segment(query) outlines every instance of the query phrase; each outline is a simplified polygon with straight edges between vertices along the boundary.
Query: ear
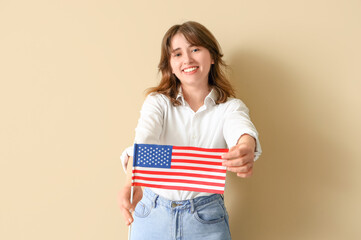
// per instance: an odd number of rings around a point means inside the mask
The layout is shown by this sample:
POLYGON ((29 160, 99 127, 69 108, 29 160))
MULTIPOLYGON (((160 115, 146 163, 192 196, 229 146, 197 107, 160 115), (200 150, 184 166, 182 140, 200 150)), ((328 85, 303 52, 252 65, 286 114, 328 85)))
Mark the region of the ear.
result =
POLYGON ((214 60, 212 58, 211 64, 214 64, 214 60))

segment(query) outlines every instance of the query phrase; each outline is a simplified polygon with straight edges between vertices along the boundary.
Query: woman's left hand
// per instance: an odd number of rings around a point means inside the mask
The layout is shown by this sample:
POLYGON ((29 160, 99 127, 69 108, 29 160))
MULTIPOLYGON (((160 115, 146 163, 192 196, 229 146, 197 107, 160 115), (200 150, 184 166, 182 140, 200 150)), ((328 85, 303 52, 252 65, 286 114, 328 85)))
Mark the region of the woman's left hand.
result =
POLYGON ((227 167, 227 171, 236 172, 238 177, 246 178, 252 176, 253 172, 254 159, 255 145, 256 143, 254 138, 247 134, 243 134, 240 138, 236 146, 230 148, 228 153, 223 154, 222 157, 225 161, 223 161, 222 165, 227 167))

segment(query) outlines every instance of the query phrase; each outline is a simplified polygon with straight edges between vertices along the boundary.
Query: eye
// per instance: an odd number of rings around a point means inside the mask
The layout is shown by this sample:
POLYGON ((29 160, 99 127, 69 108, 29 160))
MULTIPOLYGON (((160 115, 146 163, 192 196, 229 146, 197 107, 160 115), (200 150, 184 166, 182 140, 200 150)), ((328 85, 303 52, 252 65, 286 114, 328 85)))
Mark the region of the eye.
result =
POLYGON ((196 52, 200 50, 199 48, 196 48, 192 50, 192 52, 196 52))
POLYGON ((174 52, 173 57, 180 57, 181 55, 181 53, 175 53, 174 52))

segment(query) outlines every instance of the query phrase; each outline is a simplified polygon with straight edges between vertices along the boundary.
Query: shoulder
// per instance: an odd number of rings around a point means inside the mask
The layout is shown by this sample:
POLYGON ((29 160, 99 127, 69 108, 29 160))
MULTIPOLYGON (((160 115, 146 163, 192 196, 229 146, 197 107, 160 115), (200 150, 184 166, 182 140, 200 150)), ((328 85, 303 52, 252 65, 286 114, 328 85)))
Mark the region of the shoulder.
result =
POLYGON ((148 106, 150 105, 163 108, 168 106, 170 101, 164 94, 156 93, 150 93, 146 98, 144 102, 143 106, 148 106))
POLYGON ((225 103, 221 103, 221 105, 227 109, 227 112, 240 111, 244 111, 248 112, 248 109, 245 103, 241 100, 237 98, 235 98, 229 97, 225 103))
POLYGON ((162 102, 164 103, 168 101, 169 103, 169 99, 166 95, 159 93, 154 92, 147 95, 149 96, 146 97, 146 101, 153 101, 162 102))

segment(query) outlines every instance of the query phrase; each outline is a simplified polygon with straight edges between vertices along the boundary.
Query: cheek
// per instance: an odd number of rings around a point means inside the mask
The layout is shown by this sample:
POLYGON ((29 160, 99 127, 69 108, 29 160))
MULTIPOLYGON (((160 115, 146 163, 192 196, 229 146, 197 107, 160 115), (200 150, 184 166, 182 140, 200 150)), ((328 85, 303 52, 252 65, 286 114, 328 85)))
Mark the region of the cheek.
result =
POLYGON ((204 64, 209 65, 213 64, 214 62, 211 57, 211 56, 207 54, 208 55, 203 55, 201 60, 204 64))
POLYGON ((170 61, 170 66, 173 74, 174 74, 176 69, 176 65, 174 61, 170 61))

